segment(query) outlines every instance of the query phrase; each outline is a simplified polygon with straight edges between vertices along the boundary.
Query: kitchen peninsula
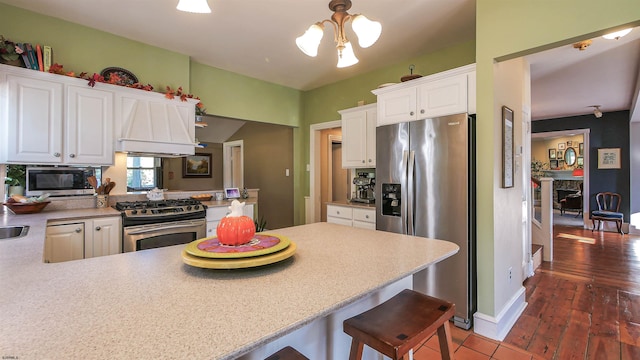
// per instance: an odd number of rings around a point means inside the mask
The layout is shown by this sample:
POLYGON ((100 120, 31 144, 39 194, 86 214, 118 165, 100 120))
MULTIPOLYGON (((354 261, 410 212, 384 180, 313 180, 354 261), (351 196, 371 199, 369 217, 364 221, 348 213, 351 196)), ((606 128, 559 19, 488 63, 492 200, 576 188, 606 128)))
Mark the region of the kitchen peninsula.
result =
POLYGON ((286 236, 297 244, 295 256, 279 263, 259 268, 217 271, 192 267, 181 262, 182 245, 53 264, 42 263, 45 223, 47 212, 30 216, 3 216, 0 225, 31 225, 27 237, 0 241, 0 354, 21 359, 62 358, 129 358, 262 359, 284 345, 292 345, 311 358, 347 358, 350 338, 341 331, 343 319, 385 300, 405 287, 410 287, 413 274, 457 252, 459 247, 448 242, 322 223, 279 229, 271 232, 286 236))

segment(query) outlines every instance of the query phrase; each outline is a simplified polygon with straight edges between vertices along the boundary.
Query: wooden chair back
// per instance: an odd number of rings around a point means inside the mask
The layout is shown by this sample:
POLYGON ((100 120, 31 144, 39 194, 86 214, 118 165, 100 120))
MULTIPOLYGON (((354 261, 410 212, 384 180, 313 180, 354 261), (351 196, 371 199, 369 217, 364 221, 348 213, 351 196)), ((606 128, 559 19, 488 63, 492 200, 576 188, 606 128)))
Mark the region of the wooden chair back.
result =
POLYGON ((617 193, 609 192, 601 192, 596 195, 596 200, 598 207, 599 211, 604 211, 619 212, 620 205, 621 201, 621 195, 617 193))

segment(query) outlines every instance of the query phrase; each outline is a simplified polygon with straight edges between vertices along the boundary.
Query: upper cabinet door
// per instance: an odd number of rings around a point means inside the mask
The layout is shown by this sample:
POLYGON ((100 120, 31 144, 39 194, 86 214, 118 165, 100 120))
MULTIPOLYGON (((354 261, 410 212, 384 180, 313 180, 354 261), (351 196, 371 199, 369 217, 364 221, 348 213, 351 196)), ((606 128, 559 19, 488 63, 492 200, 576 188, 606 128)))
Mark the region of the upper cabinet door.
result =
POLYGON ((378 105, 377 124, 378 126, 410 121, 418 119, 416 114, 417 96, 417 91, 415 87, 409 87, 378 95, 377 101, 378 105))
POLYGON ((367 134, 366 139, 366 166, 373 168, 376 166, 376 138, 377 116, 377 109, 378 108, 374 107, 366 111, 367 117, 366 130, 367 134))
POLYGON ((67 117, 64 159, 67 164, 92 164, 109 165, 113 164, 114 158, 113 140, 114 104, 114 93, 84 86, 67 86, 67 92, 66 113, 67 117))
POLYGON ((367 135, 366 127, 367 123, 367 116, 366 111, 359 111, 355 112, 350 112, 342 115, 342 168, 355 167, 366 167, 367 135))
POLYGON ((7 90, 7 117, 2 120, 7 122, 7 146, 4 161, 8 162, 41 163, 59 163, 63 162, 62 153, 62 126, 63 112, 62 107, 63 87, 62 83, 19 76, 12 74, 6 74, 7 90))
POLYGON ((467 112, 467 74, 462 74, 430 82, 423 84, 418 87, 418 98, 417 119, 430 118, 467 112))

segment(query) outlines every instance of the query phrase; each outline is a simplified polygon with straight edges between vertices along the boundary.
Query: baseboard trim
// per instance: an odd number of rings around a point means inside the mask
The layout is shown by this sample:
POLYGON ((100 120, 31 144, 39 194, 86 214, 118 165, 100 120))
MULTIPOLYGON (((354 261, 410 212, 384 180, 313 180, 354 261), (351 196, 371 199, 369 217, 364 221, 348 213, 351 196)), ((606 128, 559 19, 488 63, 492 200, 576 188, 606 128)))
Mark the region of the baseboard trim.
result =
POLYGON ((474 313, 474 332, 478 334, 502 342, 526 307, 527 305, 525 296, 527 290, 523 287, 520 288, 498 315, 496 318, 479 312, 474 313))

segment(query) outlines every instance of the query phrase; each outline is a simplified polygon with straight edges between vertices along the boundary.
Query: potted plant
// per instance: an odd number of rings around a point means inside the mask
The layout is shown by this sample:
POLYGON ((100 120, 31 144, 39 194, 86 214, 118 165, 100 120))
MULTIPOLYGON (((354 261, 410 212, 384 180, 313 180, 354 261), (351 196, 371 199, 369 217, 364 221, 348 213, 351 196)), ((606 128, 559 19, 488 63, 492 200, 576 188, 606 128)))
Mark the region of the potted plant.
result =
POLYGON ((8 185, 7 195, 15 195, 24 195, 24 186, 26 183, 26 167, 23 165, 7 165, 7 173, 5 179, 5 185, 8 185))
POLYGON ((206 115, 206 110, 203 105, 202 102, 198 102, 196 105, 195 111, 196 117, 196 122, 201 122, 202 120, 202 116, 206 115))

